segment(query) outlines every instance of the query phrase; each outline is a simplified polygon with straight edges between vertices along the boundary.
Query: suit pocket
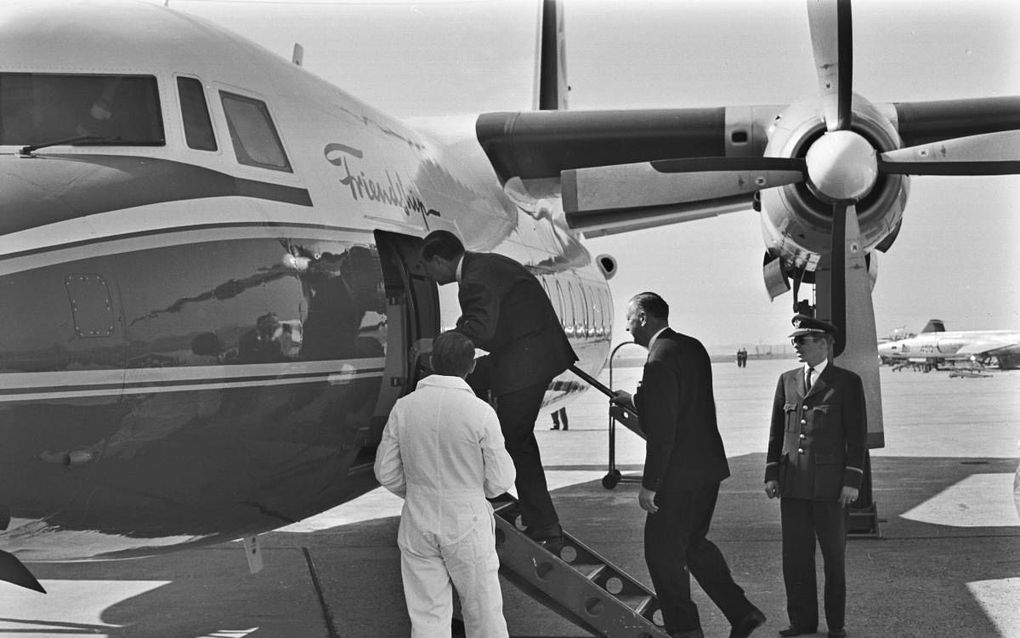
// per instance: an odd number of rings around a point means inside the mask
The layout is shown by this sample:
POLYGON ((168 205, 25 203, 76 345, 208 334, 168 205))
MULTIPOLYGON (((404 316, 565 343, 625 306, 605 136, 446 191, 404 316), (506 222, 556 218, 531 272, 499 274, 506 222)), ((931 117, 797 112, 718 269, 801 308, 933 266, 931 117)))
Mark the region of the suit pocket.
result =
POLYGON ((784 405, 785 421, 785 432, 795 432, 799 431, 799 423, 797 417, 797 409, 798 405, 794 403, 787 403, 784 405))

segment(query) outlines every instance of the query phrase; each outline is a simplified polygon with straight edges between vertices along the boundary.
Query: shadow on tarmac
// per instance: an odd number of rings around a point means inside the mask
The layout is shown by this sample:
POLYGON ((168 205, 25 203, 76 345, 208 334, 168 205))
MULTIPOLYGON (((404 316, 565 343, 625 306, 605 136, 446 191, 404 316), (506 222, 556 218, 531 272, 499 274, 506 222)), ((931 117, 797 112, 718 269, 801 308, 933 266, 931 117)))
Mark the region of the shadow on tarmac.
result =
MULTIPOLYGON (((387 638, 410 635, 395 543, 398 518, 390 517, 313 533, 275 533, 264 536, 265 571, 250 576, 239 544, 228 544, 151 558, 113 563, 33 564, 32 569, 52 593, 47 596, 5 592, 0 597, 0 636, 105 635, 118 638, 216 637, 387 638)), ((1020 635, 1020 615, 1015 604, 1020 578, 1020 525, 961 526, 907 519, 901 516, 973 477, 1009 475, 1010 490, 1016 459, 880 457, 872 459, 882 538, 849 541, 847 627, 851 636, 959 636, 1007 638, 1020 635)), ((710 537, 720 546, 737 580, 770 620, 756 635, 771 636, 787 625, 781 570, 778 502, 767 499, 762 492, 763 453, 730 458, 732 477, 723 483, 710 537)), ((643 515, 637 505, 637 484, 622 484, 610 492, 596 480, 554 491, 555 502, 567 529, 638 579, 650 583, 642 554, 643 515)), ((513 637, 581 636, 585 633, 504 583, 505 612, 513 637)), ((697 587, 695 594, 707 636, 728 635, 728 623, 697 587)), ((968 502, 947 503, 952 520, 966 520, 968 502)))

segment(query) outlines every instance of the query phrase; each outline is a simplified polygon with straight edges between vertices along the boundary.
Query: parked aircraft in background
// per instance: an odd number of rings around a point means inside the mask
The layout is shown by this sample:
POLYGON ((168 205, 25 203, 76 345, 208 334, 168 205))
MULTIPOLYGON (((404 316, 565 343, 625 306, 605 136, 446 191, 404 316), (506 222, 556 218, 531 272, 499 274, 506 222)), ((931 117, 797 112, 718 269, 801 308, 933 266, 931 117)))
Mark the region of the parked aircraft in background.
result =
MULTIPOLYGON (((27 1, 0 5, 0 326, 0 546, 13 561, 123 558, 254 535, 310 516, 373 489, 372 458, 389 408, 415 381, 409 345, 453 323, 459 308, 444 302, 416 259, 419 240, 433 228, 453 229, 471 250, 498 251, 524 263, 541 279, 588 374, 598 375, 609 353, 613 305, 606 282, 615 262, 588 254, 580 235, 624 232, 758 206, 766 238, 766 281, 773 294, 804 283, 815 284, 819 314, 838 323, 848 363, 869 380, 869 443, 883 444, 868 253, 893 245, 908 197, 909 174, 992 174, 1019 171, 1020 96, 874 105, 851 90, 850 10, 845 0, 810 1, 808 8, 820 92, 787 105, 621 111, 489 113, 465 122, 443 119, 414 128, 380 112, 293 64, 219 27, 163 6, 27 1)), ((562 60, 544 57, 545 86, 565 88, 562 60)), ((547 398, 553 402, 583 387, 569 374, 555 381, 547 398)), ((547 49, 562 50, 546 10, 547 49)))
POLYGON ((932 318, 919 334, 880 343, 877 348, 882 361, 887 364, 912 363, 931 369, 937 369, 946 365, 973 364, 997 367, 1001 369, 1020 369, 1020 331, 1012 330, 966 331, 946 331, 943 321, 932 318))

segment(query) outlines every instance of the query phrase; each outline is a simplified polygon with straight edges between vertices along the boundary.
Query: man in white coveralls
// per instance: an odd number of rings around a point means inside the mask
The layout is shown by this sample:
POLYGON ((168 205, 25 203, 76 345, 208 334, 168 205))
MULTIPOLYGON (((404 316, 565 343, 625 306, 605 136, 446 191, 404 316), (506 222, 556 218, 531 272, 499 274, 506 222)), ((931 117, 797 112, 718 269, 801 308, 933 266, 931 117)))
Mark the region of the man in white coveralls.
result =
POLYGON ((398 533, 403 584, 414 638, 451 636, 452 586, 458 590, 467 636, 482 638, 508 637, 498 573, 499 563, 495 548, 495 525, 492 507, 486 499, 505 493, 515 482, 514 464, 506 450, 496 411, 477 397, 464 379, 474 367, 474 345, 467 336, 449 331, 433 341, 431 361, 434 374, 419 381, 415 391, 397 401, 386 424, 373 466, 379 483, 405 500, 398 533))

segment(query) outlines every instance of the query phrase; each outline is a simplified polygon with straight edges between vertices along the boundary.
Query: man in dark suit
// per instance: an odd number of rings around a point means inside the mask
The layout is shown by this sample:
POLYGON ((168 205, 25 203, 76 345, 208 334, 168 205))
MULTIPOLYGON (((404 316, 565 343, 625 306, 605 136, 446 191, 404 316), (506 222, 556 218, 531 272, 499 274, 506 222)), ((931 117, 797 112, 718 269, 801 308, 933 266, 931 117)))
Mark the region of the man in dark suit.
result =
POLYGON ((633 396, 617 390, 614 401, 636 409, 648 444, 638 504, 648 513, 645 526, 645 558, 661 607, 665 628, 674 637, 703 638, 697 607, 691 599, 691 574, 732 624, 731 637, 744 638, 765 622, 765 616, 746 597, 741 587, 734 582, 727 564, 718 547, 706 538, 722 481, 729 476, 729 468, 716 419, 710 358, 702 344, 692 337, 674 332, 668 325, 668 305, 658 294, 647 292, 636 295, 629 301, 626 314, 627 328, 636 342, 649 350, 638 392, 633 396))
POLYGON ((765 478, 765 491, 769 498, 780 497, 784 577, 790 626, 778 633, 785 637, 816 633, 818 623, 818 606, 815 570, 815 538, 821 548, 824 564, 824 607, 829 638, 845 637, 845 556, 847 525, 847 506, 857 498, 863 477, 867 423, 864 392, 861 378, 851 371, 837 367, 828 360, 837 329, 831 324, 799 313, 794 319, 795 331, 790 335, 799 359, 804 365, 781 374, 773 403, 765 478))
POLYGON ((466 336, 490 355, 481 360, 468 381, 479 394, 490 393, 495 399, 495 406, 509 453, 514 461, 521 514, 528 536, 556 550, 562 542, 562 532, 557 514, 549 494, 538 445, 534 434, 535 422, 551 380, 577 360, 549 299, 538 280, 518 262, 498 254, 466 252, 460 240, 448 231, 436 230, 424 238, 421 255, 428 273, 440 284, 459 282, 459 301, 462 313, 454 330, 466 336))

